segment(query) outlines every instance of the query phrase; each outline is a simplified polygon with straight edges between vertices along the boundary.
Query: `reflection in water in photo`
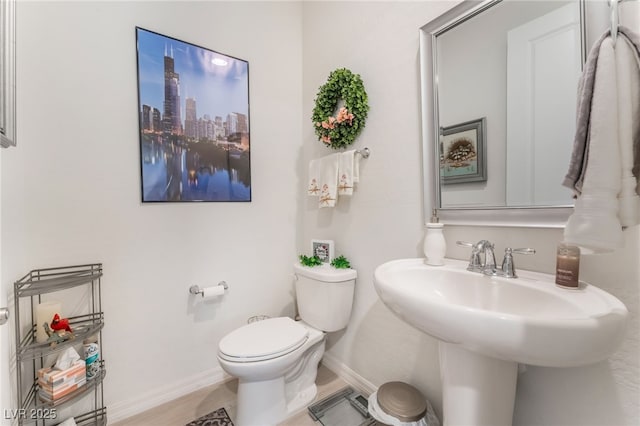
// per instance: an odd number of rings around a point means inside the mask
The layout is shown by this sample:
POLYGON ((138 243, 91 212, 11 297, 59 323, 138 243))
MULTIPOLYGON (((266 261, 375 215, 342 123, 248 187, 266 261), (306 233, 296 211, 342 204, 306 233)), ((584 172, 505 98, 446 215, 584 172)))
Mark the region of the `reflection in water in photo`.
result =
POLYGON ((160 136, 145 138, 142 144, 142 172, 144 176, 143 201, 250 201, 251 195, 249 151, 235 144, 197 143, 178 143, 164 142, 160 136))

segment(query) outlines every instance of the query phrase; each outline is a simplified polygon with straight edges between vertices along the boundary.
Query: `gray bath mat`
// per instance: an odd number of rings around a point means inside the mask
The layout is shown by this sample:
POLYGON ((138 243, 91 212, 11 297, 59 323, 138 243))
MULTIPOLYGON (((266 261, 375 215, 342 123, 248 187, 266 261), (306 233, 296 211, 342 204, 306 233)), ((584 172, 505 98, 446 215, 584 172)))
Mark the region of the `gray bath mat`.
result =
POLYGON ((233 426, 233 422, 232 422, 224 408, 220 408, 187 424, 186 426, 233 426))

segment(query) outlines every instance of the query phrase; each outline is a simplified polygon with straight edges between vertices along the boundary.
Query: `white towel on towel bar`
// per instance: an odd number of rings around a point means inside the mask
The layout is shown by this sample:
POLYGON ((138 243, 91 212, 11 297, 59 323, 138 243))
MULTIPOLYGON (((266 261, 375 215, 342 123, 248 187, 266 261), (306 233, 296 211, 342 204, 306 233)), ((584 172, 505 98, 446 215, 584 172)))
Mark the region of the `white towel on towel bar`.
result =
POLYGON ((319 178, 320 179, 320 159, 315 159, 310 161, 309 166, 309 172, 307 190, 307 194, 311 196, 320 196, 319 178))
POLYGON ((334 207, 337 201, 338 195, 349 196, 353 194, 355 183, 359 182, 359 166, 360 156, 356 150, 352 150, 339 153, 333 154, 317 159, 311 160, 309 164, 309 172, 307 187, 307 194, 311 196, 319 196, 319 207, 334 207))
POLYGON ((318 181, 320 189, 319 200, 319 207, 322 208, 335 206, 338 194, 338 166, 339 154, 332 154, 319 159, 319 181, 318 181))
POLYGON ((338 186, 338 194, 349 196, 353 194, 355 183, 359 181, 359 155, 356 155, 356 150, 350 150, 339 154, 339 168, 338 175, 339 179, 338 186))
POLYGON ((576 201, 574 210, 565 227, 564 238, 566 242, 582 247, 584 253, 609 252, 621 247, 623 243, 622 229, 618 216, 618 201, 617 197, 621 187, 621 166, 620 149, 618 141, 618 117, 616 61, 612 40, 609 36, 601 43, 595 78, 592 106, 590 114, 588 155, 589 161, 585 173, 581 196, 576 201))

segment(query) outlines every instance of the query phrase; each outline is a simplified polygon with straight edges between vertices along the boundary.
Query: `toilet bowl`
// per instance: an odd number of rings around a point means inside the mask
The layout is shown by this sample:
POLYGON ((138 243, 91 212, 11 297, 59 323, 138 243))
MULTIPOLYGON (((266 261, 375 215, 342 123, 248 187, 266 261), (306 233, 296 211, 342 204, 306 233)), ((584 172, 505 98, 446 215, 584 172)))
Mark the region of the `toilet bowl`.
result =
POLYGON ((330 332, 345 328, 350 317, 356 274, 355 270, 338 270, 328 267, 311 268, 295 265, 297 305, 302 319, 297 321, 287 317, 272 318, 247 324, 229 333, 220 341, 217 358, 220 365, 227 373, 238 378, 237 413, 233 423, 237 426, 263 426, 274 425, 310 404, 318 393, 315 383, 318 365, 325 351, 325 331, 330 332))
POLYGON ((275 424, 304 407, 314 399, 317 392, 315 382, 319 362, 324 352, 325 342, 325 334, 301 322, 297 322, 287 317, 280 317, 252 323, 238 329, 224 337, 219 345, 218 360, 222 368, 229 374, 238 378, 238 410, 234 425, 264 425, 275 424))

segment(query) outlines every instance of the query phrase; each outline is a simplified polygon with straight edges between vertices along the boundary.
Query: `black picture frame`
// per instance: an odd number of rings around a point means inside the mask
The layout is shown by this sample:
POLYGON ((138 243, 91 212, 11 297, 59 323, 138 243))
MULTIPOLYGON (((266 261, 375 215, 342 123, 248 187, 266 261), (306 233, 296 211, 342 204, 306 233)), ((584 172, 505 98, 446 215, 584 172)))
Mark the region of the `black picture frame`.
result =
POLYGON ((247 61, 136 26, 139 137, 142 202, 251 202, 251 189, 249 102, 249 65, 247 61))

